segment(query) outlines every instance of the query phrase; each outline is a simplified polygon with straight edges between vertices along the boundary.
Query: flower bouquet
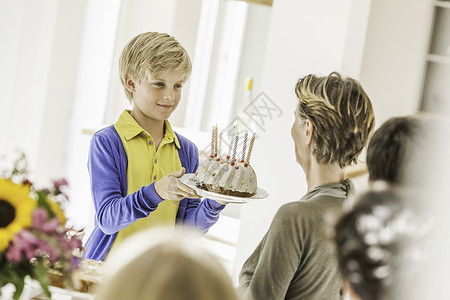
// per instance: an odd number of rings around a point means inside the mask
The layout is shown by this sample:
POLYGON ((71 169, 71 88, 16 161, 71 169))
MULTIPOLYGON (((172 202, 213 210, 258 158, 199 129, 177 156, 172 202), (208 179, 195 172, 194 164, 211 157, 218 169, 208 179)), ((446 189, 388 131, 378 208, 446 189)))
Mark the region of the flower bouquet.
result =
POLYGON ((56 270, 62 274, 64 281, 71 285, 71 275, 77 265, 77 258, 73 254, 74 250, 81 247, 81 240, 74 238, 69 238, 65 227, 66 219, 62 210, 62 206, 68 199, 63 190, 67 183, 64 179, 54 181, 50 189, 37 189, 26 177, 26 162, 24 154, 15 162, 13 170, 9 172, 3 172, 3 176, 0 176, 0 288, 9 283, 13 284, 16 288, 13 298, 18 300, 23 291, 27 276, 39 282, 45 293, 50 297, 49 284, 49 270, 56 270))

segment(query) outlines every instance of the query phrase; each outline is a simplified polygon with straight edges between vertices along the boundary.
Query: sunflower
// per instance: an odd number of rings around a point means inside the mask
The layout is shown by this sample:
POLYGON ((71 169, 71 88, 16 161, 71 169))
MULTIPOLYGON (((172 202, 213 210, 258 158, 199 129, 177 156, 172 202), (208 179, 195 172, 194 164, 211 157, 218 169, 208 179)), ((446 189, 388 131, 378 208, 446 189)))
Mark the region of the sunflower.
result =
POLYGON ((0 179, 0 251, 5 250, 8 246, 14 235, 22 229, 32 225, 32 212, 36 206, 36 201, 29 196, 30 190, 28 186, 21 185, 13 183, 11 180, 5 179, 0 179))

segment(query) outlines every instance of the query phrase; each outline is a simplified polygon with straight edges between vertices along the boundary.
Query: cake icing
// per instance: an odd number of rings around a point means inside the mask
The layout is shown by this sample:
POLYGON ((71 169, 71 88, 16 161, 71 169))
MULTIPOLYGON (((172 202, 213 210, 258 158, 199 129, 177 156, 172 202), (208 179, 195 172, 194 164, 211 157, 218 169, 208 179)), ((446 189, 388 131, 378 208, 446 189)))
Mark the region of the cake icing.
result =
POLYGON ((247 147, 248 137, 248 131, 245 131, 242 145, 241 160, 237 159, 238 154, 237 150, 239 138, 238 130, 236 126, 233 129, 233 134, 230 140, 228 152, 226 158, 221 156, 222 132, 218 134, 218 127, 214 126, 212 130, 211 139, 211 150, 210 157, 202 162, 196 174, 195 180, 197 187, 209 191, 225 195, 229 195, 243 197, 250 197, 256 194, 257 190, 257 179, 254 171, 249 162, 256 134, 254 132, 247 147))
POLYGON ((256 194, 257 188, 257 180, 255 172, 251 166, 242 162, 235 162, 232 164, 228 161, 219 161, 213 158, 210 158, 202 162, 196 174, 196 182, 198 187, 209 191, 226 195, 245 197, 250 197, 256 194))

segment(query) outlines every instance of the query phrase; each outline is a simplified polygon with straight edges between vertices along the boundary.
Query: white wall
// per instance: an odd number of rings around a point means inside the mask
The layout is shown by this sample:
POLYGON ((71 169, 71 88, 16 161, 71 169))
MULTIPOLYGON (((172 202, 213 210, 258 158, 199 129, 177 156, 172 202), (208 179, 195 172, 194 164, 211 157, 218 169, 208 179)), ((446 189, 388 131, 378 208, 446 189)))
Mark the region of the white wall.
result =
POLYGON ((12 41, 10 51, 5 48, 5 53, 1 55, 2 61, 6 61, 5 65, 2 64, 2 78, 6 78, 6 85, 1 89, 5 96, 4 101, 6 106, 2 106, 2 114, 6 115, 5 124, 1 127, 7 129, 2 134, 3 152, 11 156, 17 148, 26 152, 32 170, 36 168, 39 143, 39 139, 41 135, 42 119, 46 99, 50 60, 52 51, 55 23, 58 5, 56 0, 54 1, 18 1, 13 4, 9 2, 1 2, 1 8, 2 20, 4 16, 6 21, 11 21, 11 24, 2 24, 2 35, 3 41, 12 41), (11 20, 11 16, 18 19, 11 20), (11 53, 11 57, 6 56, 11 53))
POLYGON ((1 22, 0 37, 4 42, 0 58, 2 67, 0 72, 2 96, 0 126, 2 127, 0 152, 7 155, 9 162, 15 157, 15 150, 26 151, 32 176, 40 183, 47 183, 51 179, 65 175, 64 164, 66 157, 65 147, 68 140, 68 122, 73 101, 74 84, 78 63, 78 56, 85 1, 1 1, 0 6, 1 22))
POLYGON ((13 122, 11 118, 15 94, 14 86, 16 81, 16 67, 18 63, 20 45, 22 34, 23 21, 25 10, 25 1, 2 1, 0 4, 0 41, 8 41, 8 47, 2 47, 0 58, 0 64, 3 68, 0 68, 0 89, 2 93, 2 97, 0 97, 0 103, 1 107, 0 112, 0 141, 0 153, 3 155, 9 154, 10 148, 7 142, 10 132, 9 122, 13 122))
POLYGON ((361 81, 373 103, 377 124, 381 124, 390 117, 395 116, 415 113, 419 107, 419 101, 422 82, 422 75, 425 62, 425 56, 428 45, 428 36, 430 28, 431 6, 431 0, 378 0, 371 2, 370 10, 360 76, 361 81))
POLYGON ((44 84, 46 90, 41 119, 42 126, 38 136, 38 151, 37 155, 38 159, 36 166, 36 178, 43 178, 59 176, 65 176, 66 172, 66 162, 68 161, 67 148, 69 141, 70 124, 67 120, 71 120, 72 115, 72 107, 74 102, 75 86, 77 79, 85 10, 86 8, 86 1, 59 0, 58 3, 55 26, 52 30, 53 34, 53 42, 48 65, 49 73, 44 84))
POLYGON ((352 3, 347 30, 343 59, 342 70, 343 74, 356 78, 360 78, 361 67, 363 59, 369 16, 372 0, 360 0, 356 1, 354 0, 352 3))

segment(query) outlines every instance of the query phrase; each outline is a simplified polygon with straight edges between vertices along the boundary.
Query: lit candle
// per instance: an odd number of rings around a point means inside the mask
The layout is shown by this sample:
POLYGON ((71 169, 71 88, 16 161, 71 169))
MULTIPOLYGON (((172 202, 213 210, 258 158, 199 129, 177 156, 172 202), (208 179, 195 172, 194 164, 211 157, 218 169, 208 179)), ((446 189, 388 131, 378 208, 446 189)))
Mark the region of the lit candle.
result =
POLYGON ((248 131, 246 131, 244 136, 243 147, 242 154, 241 163, 243 163, 245 159, 245 156, 247 144, 248 135, 248 131))
POLYGON ((215 133, 214 134, 214 144, 215 142, 214 149, 214 157, 217 157, 218 147, 218 129, 217 124, 214 128, 215 133))
POLYGON ((215 134, 215 130, 214 125, 212 129, 211 142, 211 153, 210 157, 213 158, 214 158, 214 146, 215 136, 214 138, 215 134))
POLYGON ((233 132, 231 137, 230 140, 229 145, 229 149, 227 155, 227 160, 229 160, 231 155, 233 141, 236 134, 235 131, 236 133, 236 126, 233 127, 233 132))
POLYGON ((249 164, 249 162, 253 146, 255 138, 255 133, 254 133, 251 138, 249 147, 247 155, 244 166, 248 166, 249 164))
POLYGON ((222 140, 222 136, 223 132, 220 132, 219 137, 218 153, 218 156, 217 161, 220 161, 221 157, 221 150, 222 140))
POLYGON ((237 147, 239 136, 236 134, 234 138, 234 143, 233 152, 231 160, 231 165, 233 166, 235 163, 237 147))

